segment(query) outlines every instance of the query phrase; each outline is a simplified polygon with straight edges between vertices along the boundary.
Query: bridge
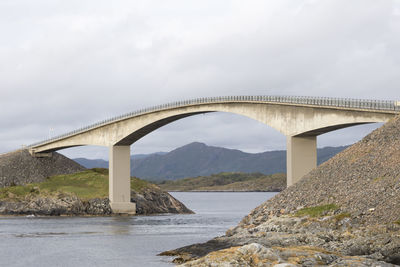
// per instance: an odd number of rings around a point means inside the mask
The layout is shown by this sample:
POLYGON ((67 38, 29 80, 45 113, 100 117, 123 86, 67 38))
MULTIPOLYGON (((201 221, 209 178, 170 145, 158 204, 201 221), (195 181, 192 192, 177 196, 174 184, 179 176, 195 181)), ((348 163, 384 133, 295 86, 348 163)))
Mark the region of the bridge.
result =
POLYGON ((363 124, 379 122, 386 122, 400 112, 400 101, 386 101, 330 98, 283 96, 225 96, 221 97, 201 98, 170 103, 140 110, 102 121, 53 138, 30 145, 29 150, 32 155, 38 157, 51 156, 51 152, 71 147, 91 145, 105 146, 109 147, 109 197, 112 210, 116 213, 135 213, 136 208, 135 203, 130 203, 130 145, 151 132, 165 125, 180 119, 200 114, 215 112, 228 112, 246 116, 266 124, 277 130, 287 137, 287 185, 291 185, 317 166, 317 136, 328 132, 347 127, 363 124))

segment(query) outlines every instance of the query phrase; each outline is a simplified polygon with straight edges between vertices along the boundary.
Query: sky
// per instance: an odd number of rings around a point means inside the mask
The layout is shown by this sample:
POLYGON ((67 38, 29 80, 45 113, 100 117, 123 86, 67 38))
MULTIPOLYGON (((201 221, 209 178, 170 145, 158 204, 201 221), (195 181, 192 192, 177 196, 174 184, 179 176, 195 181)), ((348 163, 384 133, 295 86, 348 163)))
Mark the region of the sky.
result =
MULTIPOLYGON (((102 0, 1 0, 0 8, 0 153, 11 151, 52 136, 58 135, 107 118, 143 108, 180 100, 202 97, 234 95, 286 95, 335 97, 392 100, 400 100, 400 0, 300 0, 208 1, 172 0, 168 1, 102 0)), ((138 154, 168 151, 194 141, 252 152, 285 149, 286 138, 268 126, 247 118, 232 114, 213 113, 187 118, 168 125, 146 136, 131 146, 132 153, 138 154)), ((318 147, 351 144, 366 135, 380 124, 354 127, 318 136, 318 147)), ((59 151, 70 157, 107 158, 107 148, 88 146, 59 151)))

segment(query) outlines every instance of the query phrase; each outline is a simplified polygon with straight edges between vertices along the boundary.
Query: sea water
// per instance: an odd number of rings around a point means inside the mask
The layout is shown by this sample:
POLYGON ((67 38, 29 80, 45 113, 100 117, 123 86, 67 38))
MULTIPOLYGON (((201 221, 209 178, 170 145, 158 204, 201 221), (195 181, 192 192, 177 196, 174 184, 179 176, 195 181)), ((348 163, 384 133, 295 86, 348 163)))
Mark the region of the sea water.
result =
POLYGON ((196 243, 208 241, 214 237, 223 235, 227 229, 238 224, 242 218, 254 208, 277 193, 253 192, 175 192, 171 194, 196 213, 187 215, 173 214, 150 216, 102 217, 34 217, 30 216, 6 217, 0 217, 0 266, 125 266, 175 266, 171 263, 172 257, 156 256, 161 252, 196 243))

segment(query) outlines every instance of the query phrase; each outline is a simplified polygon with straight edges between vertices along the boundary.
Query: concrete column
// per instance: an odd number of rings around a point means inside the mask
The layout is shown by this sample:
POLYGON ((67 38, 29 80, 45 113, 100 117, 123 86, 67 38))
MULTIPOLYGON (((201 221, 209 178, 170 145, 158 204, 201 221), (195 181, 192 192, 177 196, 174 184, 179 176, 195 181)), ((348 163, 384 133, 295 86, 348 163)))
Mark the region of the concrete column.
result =
POLYGON ((301 137, 287 136, 287 186, 291 186, 302 178, 302 177, 313 169, 317 167, 317 140, 316 136, 305 137, 301 137))
POLYGON ((114 213, 122 213, 135 214, 136 210, 136 204, 130 202, 131 197, 130 194, 130 146, 110 146, 109 155, 109 196, 111 208, 114 213))

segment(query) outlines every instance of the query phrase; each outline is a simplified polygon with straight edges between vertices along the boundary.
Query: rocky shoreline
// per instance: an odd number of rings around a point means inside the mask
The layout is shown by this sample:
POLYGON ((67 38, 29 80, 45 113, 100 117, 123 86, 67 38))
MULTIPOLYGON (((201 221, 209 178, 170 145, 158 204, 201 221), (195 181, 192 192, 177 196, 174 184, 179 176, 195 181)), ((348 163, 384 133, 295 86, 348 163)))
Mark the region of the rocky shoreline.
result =
MULTIPOLYGON (((0 215, 25 215, 48 216, 110 216, 112 213, 108 198, 97 198, 86 200, 82 200, 73 195, 58 193, 48 197, 43 197, 27 196, 23 201, 0 201, 0 215)), ((165 213, 174 213, 189 214, 193 212, 169 194, 160 190, 152 189, 148 189, 143 192, 139 193, 131 191, 131 202, 136 203, 137 209, 137 215, 145 215, 165 213)))
POLYGON ((359 266, 400 266, 400 117, 399 115, 368 135, 360 141, 319 166, 296 183, 256 208, 240 222, 238 226, 228 230, 224 236, 215 238, 205 243, 192 245, 162 253, 162 255, 177 255, 176 263, 187 262, 182 266, 359 266))
POLYGON ((247 245, 236 247, 210 253, 210 254, 203 258, 180 265, 185 267, 200 266, 235 266, 233 267, 249 266, 247 262, 253 262, 252 266, 266 266, 285 267, 308 266, 374 266, 387 267, 396 266, 380 261, 376 261, 362 257, 352 256, 343 257, 333 253, 319 249, 305 246, 303 247, 267 247, 257 243, 252 243, 247 245))
POLYGON ((386 225, 363 225, 356 219, 338 214, 332 213, 318 218, 305 216, 299 217, 291 215, 271 216, 259 225, 240 225, 227 231, 226 235, 215 238, 205 243, 196 244, 165 252, 159 255, 177 256, 175 263, 186 263, 181 266, 210 266, 209 264, 233 266, 273 266, 280 263, 292 264, 296 266, 314 266, 318 265, 341 266, 395 266, 392 264, 400 264, 400 225, 395 223, 386 225), (248 257, 257 258, 258 265, 250 265, 248 257))

